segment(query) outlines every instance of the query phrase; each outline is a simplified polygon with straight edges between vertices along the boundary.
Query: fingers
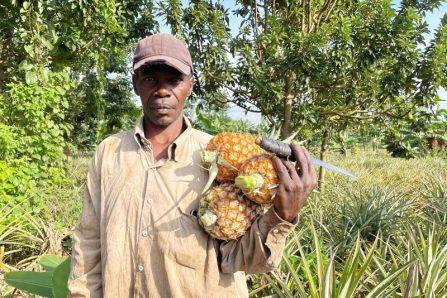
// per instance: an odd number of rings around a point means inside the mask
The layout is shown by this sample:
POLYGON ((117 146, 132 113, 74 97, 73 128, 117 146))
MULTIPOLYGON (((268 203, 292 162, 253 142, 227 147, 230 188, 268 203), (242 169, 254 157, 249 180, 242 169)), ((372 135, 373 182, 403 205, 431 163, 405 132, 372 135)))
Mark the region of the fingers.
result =
POLYGON ((316 173, 315 168, 312 161, 311 157, 308 151, 304 148, 303 147, 303 151, 308 160, 308 165, 309 173, 314 180, 316 181, 316 173))
POLYGON ((285 179, 290 179, 290 176, 289 171, 285 164, 283 160, 276 156, 275 156, 272 158, 273 164, 277 174, 280 181, 285 181, 285 179))
POLYGON ((282 160, 283 163, 286 168, 289 175, 292 180, 297 180, 295 179, 299 178, 298 173, 296 169, 293 165, 293 164, 284 160, 282 160))
POLYGON ((302 176, 303 174, 307 174, 309 169, 309 163, 310 157, 308 154, 306 155, 305 151, 302 147, 298 145, 296 141, 293 140, 291 143, 291 149, 294 156, 296 160, 296 169, 299 175, 302 176))
POLYGON ((299 176, 295 167, 289 162, 279 158, 275 156, 272 160, 277 174, 280 181, 292 180, 296 181, 300 177, 299 176))
POLYGON ((316 181, 316 173, 309 152, 304 148, 298 145, 296 141, 292 141, 291 146, 292 153, 296 160, 295 168, 291 163, 281 159, 275 156, 272 160, 279 179, 282 181, 285 181, 285 179, 290 179, 295 181, 299 178, 303 179, 306 181, 316 181))
POLYGON ((317 183, 317 177, 315 169, 311 157, 309 153, 305 148, 300 146, 294 141, 292 141, 291 146, 292 152, 297 162, 296 166, 299 176, 303 181, 305 185, 307 185, 313 189, 317 183))

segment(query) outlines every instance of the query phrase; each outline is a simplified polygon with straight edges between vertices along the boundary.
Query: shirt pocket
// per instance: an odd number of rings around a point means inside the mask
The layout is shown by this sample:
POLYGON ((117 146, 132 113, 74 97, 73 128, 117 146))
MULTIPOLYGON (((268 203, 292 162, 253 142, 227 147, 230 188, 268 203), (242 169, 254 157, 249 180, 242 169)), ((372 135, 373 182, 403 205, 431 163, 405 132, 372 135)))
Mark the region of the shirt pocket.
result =
POLYGON ((208 236, 199 224, 198 219, 194 212, 187 211, 186 209, 177 208, 178 215, 176 219, 176 223, 170 231, 164 235, 166 244, 165 249, 166 256, 183 266, 195 269, 204 268, 207 256, 208 244, 208 236))

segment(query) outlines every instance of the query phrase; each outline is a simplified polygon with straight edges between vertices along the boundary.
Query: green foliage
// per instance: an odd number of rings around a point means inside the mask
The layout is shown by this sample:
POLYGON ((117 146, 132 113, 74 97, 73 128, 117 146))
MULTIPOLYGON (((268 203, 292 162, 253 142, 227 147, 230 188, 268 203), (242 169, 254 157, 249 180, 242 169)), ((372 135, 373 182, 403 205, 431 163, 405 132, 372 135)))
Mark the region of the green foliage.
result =
POLYGON ((10 204, 4 204, 0 209, 1 213, 0 220, 0 249, 2 252, 0 260, 0 267, 2 271, 6 271, 15 270, 14 267, 21 268, 26 268, 33 267, 34 260, 41 254, 51 249, 55 249, 48 239, 55 239, 55 232, 53 222, 45 221, 42 217, 42 213, 38 210, 34 212, 23 203, 14 205, 10 204))
POLYGON ((200 129, 209 133, 213 135, 219 132, 228 131, 236 131, 246 133, 251 133, 254 129, 253 125, 249 121, 243 120, 238 121, 234 120, 222 113, 214 112, 205 113, 201 109, 197 108, 194 115, 192 120, 196 128, 200 129))
POLYGON ((64 178, 65 168, 65 161, 64 148, 69 145, 65 140, 72 127, 64 122, 66 110, 68 106, 66 95, 72 86, 66 73, 52 73, 45 82, 26 85, 22 83, 8 84, 6 92, 0 96, 0 117, 2 130, 0 134, 0 166, 2 170, 0 176, 0 203, 13 205, 18 202, 22 202, 37 211, 43 208, 43 202, 39 198, 37 187, 61 182, 64 178))
POLYGON ((160 5, 160 12, 173 32, 185 40, 190 47, 202 87, 201 98, 210 106, 223 103, 217 94, 228 94, 228 100, 246 110, 259 112, 276 128, 281 127, 285 138, 296 130, 303 139, 324 130, 332 130, 335 137, 338 132, 354 127, 376 124, 375 120, 401 119, 418 107, 434 107, 438 105, 437 91, 442 87, 446 87, 446 75, 445 60, 447 56, 445 18, 436 30, 432 40, 426 42, 424 35, 429 33, 424 18, 426 13, 440 6, 443 1, 404 1, 399 9, 389 0, 373 1, 305 1, 282 2, 260 1, 256 2, 244 1, 237 2, 234 9, 219 1, 191 1, 187 4, 176 0, 160 5), (231 22, 240 22, 239 30, 234 31, 231 22))
POLYGON ((103 121, 99 126, 99 130, 97 133, 97 143, 110 134, 129 129, 134 127, 136 120, 142 113, 141 107, 136 107, 135 102, 135 98, 132 96, 130 88, 131 83, 129 79, 125 77, 117 77, 114 79, 108 80, 108 84, 104 96, 103 94, 105 104, 104 111, 104 117, 103 121))
POLYGON ((40 263, 46 271, 44 272, 31 272, 23 271, 9 272, 5 274, 5 280, 9 285, 25 291, 29 293, 45 297, 49 297, 62 298, 66 297, 68 292, 67 283, 70 271, 70 258, 50 255, 41 256, 40 263))
POLYGON ((421 200, 426 202, 423 209, 425 214, 424 213, 425 220, 429 223, 433 223, 441 227, 447 226, 447 180, 442 176, 430 175, 425 178, 423 182, 423 186, 421 190, 421 200))
POLYGON ((76 146, 79 151, 86 152, 92 151, 98 143, 110 134, 128 129, 134 126, 137 118, 140 116, 142 109, 136 105, 137 99, 132 95, 130 79, 122 75, 118 75, 114 78, 107 78, 100 83, 95 73, 89 73, 87 76, 83 77, 73 93, 72 98, 73 100, 69 107, 67 115, 67 122, 73 124, 73 133, 70 139, 76 146))
POLYGON ((413 158, 429 154, 441 154, 442 156, 442 148, 434 148, 430 149, 428 146, 428 142, 430 138, 447 139, 447 115, 446 110, 440 109, 433 113, 427 112, 423 110, 415 110, 405 119, 392 122, 388 131, 383 141, 386 146, 387 151, 391 153, 392 156, 396 157, 413 158), (436 152, 436 150, 440 150, 441 152, 436 152))
MULTIPOLYGON (((71 90, 64 95, 69 104, 64 121, 73 128, 73 134, 63 136, 82 150, 90 150, 98 142, 96 133, 105 121, 109 121, 105 106, 118 97, 104 96, 105 90, 113 88, 114 80, 107 78, 117 74, 123 74, 129 77, 128 56, 136 40, 149 33, 158 26, 151 11, 153 5, 151 1, 122 1, 108 0, 80 1, 76 0, 50 1, 18 1, 8 0, 2 2, 0 17, 3 26, 0 31, 0 94, 8 93, 8 84, 26 83, 30 85, 38 84, 42 87, 51 75, 64 72, 70 75, 71 90), (69 74, 63 70, 69 66, 69 74)), ((136 105, 130 107, 126 101, 121 109, 126 113, 132 114, 136 105)), ((123 115, 115 115, 118 120, 123 115)), ((126 90, 131 91, 130 83, 126 90)), ((122 100, 129 101, 129 96, 122 100)))
POLYGON ((340 201, 338 212, 340 212, 339 217, 338 226, 334 232, 343 233, 337 237, 347 242, 352 241, 359 235, 361 239, 370 241, 379 234, 386 238, 392 235, 399 233, 399 227, 403 226, 411 221, 412 215, 409 211, 414 204, 411 199, 406 198, 404 194, 397 192, 397 190, 388 190, 383 187, 372 186, 368 187, 356 186, 358 187, 350 187, 340 194, 346 201, 340 201))
POLYGON ((289 241, 279 270, 274 272, 262 275, 269 283, 266 288, 256 284, 258 288, 251 292, 251 296, 261 297, 266 294, 276 294, 282 297, 355 297, 361 296, 372 297, 388 297, 394 290, 394 285, 405 272, 414 262, 404 262, 397 268, 388 273, 382 280, 376 281, 374 277, 375 273, 372 269, 377 257, 378 238, 370 245, 364 243, 358 238, 347 253, 347 257, 343 256, 342 263, 339 262, 340 255, 337 251, 327 252, 325 248, 321 246, 321 239, 312 221, 309 227, 312 239, 303 238, 303 234, 295 234, 289 241), (315 259, 308 257, 314 255, 315 259))
POLYGON ((37 192, 37 185, 33 178, 35 173, 35 169, 30 168, 28 161, 23 159, 21 160, 6 161, 2 160, 0 162, 0 205, 7 204, 22 203, 31 207, 35 207, 37 212, 39 208, 43 208, 41 204, 34 204, 32 200, 36 200, 37 192))
POLYGON ((26 85, 22 83, 12 84, 8 84, 8 89, 6 93, 0 97, 1 114, 3 122, 10 126, 15 133, 15 137, 21 142, 21 146, 15 150, 15 158, 20 158, 25 157, 29 158, 30 162, 38 165, 40 170, 47 172, 52 167, 59 167, 63 162, 63 150, 65 142, 64 136, 69 135, 71 127, 64 122, 65 116, 65 112, 68 106, 68 101, 66 97, 66 92, 72 88, 68 75, 64 73, 53 73, 45 84, 41 84, 26 85))

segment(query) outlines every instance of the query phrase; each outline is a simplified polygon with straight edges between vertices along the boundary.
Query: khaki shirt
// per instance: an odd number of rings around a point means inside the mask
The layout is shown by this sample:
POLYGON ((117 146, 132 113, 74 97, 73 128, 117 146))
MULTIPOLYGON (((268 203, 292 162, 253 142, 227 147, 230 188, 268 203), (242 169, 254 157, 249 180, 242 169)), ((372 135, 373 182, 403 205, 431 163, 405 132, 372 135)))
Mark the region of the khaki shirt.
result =
POLYGON ((295 226, 278 217, 272 208, 256 220, 249 231, 243 237, 233 241, 219 241, 210 237, 198 223, 197 213, 200 195, 208 178, 208 172, 201 167, 199 153, 205 147, 211 136, 192 128, 189 122, 185 117, 187 128, 169 148, 169 159, 154 162, 150 142, 145 138, 141 119, 135 129, 108 137, 98 147, 90 166, 83 210, 73 236, 72 265, 69 281, 69 297, 248 297, 245 273, 265 272, 276 268, 281 259, 287 236, 295 226))

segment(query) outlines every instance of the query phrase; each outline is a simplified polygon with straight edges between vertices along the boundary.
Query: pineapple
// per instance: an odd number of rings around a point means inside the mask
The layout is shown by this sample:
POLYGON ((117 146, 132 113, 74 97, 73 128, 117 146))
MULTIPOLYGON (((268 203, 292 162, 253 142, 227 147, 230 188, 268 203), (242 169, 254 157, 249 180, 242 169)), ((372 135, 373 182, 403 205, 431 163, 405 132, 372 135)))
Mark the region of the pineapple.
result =
POLYGON ((276 193, 276 189, 278 185, 278 177, 272 161, 273 154, 266 153, 256 155, 244 161, 240 168, 238 177, 235 178, 235 183, 249 199, 259 204, 265 205, 271 203, 276 193))
POLYGON ((222 182, 233 181, 238 174, 239 167, 243 161, 251 156, 264 152, 264 151, 260 146, 256 144, 254 139, 252 136, 235 132, 221 132, 212 138, 208 144, 205 151, 201 153, 202 161, 206 167, 210 167, 212 163, 217 161, 217 166, 218 170, 216 178, 217 181, 222 182))
POLYGON ((263 208, 259 205, 247 199, 240 190, 233 183, 223 183, 208 190, 206 194, 201 198, 199 210, 199 222, 207 233, 214 238, 224 240, 231 240, 236 239, 244 234, 250 227, 255 218, 263 212, 263 208))

